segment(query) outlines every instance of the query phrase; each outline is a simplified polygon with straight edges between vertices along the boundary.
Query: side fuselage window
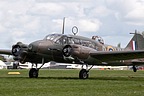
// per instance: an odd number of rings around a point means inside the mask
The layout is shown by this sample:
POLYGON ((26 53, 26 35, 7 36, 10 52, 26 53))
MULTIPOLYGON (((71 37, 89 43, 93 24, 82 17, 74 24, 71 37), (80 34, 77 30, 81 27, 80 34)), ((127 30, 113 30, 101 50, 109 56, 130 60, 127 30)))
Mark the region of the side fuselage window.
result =
POLYGON ((75 38, 74 39, 74 43, 76 44, 80 44, 80 40, 75 38))
POLYGON ((74 44, 74 42, 73 38, 67 38, 68 40, 68 44, 74 44))
POLYGON ((96 48, 95 45, 95 43, 91 42, 89 43, 89 47, 90 47, 94 49, 96 48))
POLYGON ((63 45, 69 44, 68 43, 68 41, 67 37, 63 37, 62 41, 63 45))

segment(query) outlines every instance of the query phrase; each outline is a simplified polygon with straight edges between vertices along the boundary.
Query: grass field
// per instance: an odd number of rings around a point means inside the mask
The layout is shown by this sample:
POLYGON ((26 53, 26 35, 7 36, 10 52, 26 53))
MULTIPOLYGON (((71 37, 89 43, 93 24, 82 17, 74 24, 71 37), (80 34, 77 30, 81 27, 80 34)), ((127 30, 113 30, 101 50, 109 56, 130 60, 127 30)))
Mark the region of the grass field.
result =
POLYGON ((79 70, 40 70, 39 77, 40 78, 28 78, 28 71, 30 70, 0 70, 0 96, 144 96, 144 71, 139 71, 135 73, 131 71, 122 71, 106 70, 100 71, 102 70, 91 70, 89 79, 85 80, 82 80, 78 79, 78 76, 79 70), (12 72, 13 71, 18 71, 22 74, 18 75, 8 75, 8 72, 12 72))

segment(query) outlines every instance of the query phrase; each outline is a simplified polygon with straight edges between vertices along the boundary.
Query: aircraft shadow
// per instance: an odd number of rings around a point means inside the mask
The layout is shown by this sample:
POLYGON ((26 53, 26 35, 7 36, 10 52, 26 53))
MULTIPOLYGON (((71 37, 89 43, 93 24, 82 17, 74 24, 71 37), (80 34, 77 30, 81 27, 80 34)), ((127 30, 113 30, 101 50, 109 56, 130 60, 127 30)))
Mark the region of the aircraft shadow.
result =
POLYGON ((40 77, 36 79, 54 79, 67 80, 112 80, 116 81, 114 80, 119 81, 129 81, 127 80, 134 81, 144 81, 144 77, 90 77, 87 79, 80 79, 77 77, 40 77))
POLYGON ((59 80, 105 80, 103 81, 107 80, 120 81, 144 81, 144 77, 90 77, 87 79, 80 79, 77 77, 40 77, 36 78, 22 77, 0 77, 0 79, 39 79, 37 80, 41 79, 45 79, 52 80, 52 79, 59 80))

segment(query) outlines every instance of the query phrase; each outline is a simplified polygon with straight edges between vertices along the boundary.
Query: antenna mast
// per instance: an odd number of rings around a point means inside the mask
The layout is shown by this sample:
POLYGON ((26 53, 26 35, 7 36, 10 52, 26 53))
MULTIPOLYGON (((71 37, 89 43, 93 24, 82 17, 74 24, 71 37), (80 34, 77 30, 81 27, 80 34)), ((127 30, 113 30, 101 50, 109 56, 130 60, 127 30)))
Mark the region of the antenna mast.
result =
POLYGON ((64 34, 64 30, 65 24, 65 16, 63 19, 63 25, 62 30, 62 34, 64 34))

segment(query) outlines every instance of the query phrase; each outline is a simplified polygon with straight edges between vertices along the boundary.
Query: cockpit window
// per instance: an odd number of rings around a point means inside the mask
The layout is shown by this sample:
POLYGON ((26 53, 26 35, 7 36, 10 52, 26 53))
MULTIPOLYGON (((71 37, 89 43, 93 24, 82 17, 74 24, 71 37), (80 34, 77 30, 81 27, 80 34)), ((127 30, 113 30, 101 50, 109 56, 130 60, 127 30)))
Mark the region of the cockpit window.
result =
POLYGON ((63 45, 67 44, 68 42, 67 41, 67 37, 63 37, 62 40, 63 45))
POLYGON ((74 41, 72 37, 68 37, 68 44, 74 44, 74 41))
POLYGON ((48 35, 43 39, 47 40, 51 40, 55 42, 63 35, 57 34, 51 34, 49 35, 48 35))
POLYGON ((76 44, 88 47, 95 49, 96 47, 95 43, 89 40, 82 39, 73 37, 60 34, 49 34, 51 35, 47 35, 44 39, 45 40, 50 40, 57 44, 63 45, 70 44, 76 44))

